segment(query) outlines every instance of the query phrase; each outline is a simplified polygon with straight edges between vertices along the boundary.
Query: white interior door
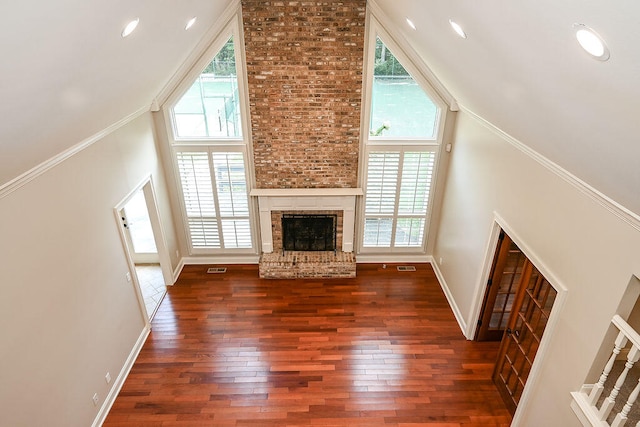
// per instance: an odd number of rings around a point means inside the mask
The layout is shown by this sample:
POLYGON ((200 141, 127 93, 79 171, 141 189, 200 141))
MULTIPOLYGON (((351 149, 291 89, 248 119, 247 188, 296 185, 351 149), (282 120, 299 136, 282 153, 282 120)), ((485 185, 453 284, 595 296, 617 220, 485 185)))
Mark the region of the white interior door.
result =
POLYGON ((120 211, 121 218, 127 239, 130 244, 132 258, 135 264, 159 264, 159 258, 152 227, 143 190, 141 189, 135 193, 120 211))
POLYGON ((166 292, 166 286, 174 283, 171 263, 163 233, 154 190, 150 178, 131 193, 114 209, 129 266, 144 315, 145 319, 150 320, 153 316, 166 292))

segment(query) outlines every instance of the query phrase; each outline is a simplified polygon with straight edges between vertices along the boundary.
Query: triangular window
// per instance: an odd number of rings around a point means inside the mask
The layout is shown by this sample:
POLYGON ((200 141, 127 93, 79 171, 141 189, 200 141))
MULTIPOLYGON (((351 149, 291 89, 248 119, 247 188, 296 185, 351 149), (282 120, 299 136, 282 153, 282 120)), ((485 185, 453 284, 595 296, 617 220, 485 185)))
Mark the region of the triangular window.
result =
POLYGON ((438 115, 438 108, 426 93, 406 70, 379 37, 376 40, 370 119, 370 137, 382 137, 430 139, 434 138, 438 115))
POLYGON ((175 135, 176 138, 242 138, 239 102, 238 85, 233 36, 230 38, 206 67, 172 109, 175 135))

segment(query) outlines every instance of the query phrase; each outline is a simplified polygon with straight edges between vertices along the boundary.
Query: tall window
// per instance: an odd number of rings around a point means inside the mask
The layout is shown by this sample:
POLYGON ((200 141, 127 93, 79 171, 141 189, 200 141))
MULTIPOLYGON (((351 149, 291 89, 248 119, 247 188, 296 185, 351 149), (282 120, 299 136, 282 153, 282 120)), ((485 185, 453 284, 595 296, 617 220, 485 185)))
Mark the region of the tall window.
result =
POLYGON ((249 163, 246 134, 243 130, 244 125, 242 90, 243 80, 239 79, 236 46, 238 26, 231 25, 222 45, 217 51, 211 53, 211 60, 171 105, 169 112, 172 126, 173 146, 181 193, 185 228, 192 253, 245 252, 254 250, 251 215, 252 215, 248 197, 249 184, 248 173, 249 163))
POLYGON ((369 122, 369 133, 365 142, 366 172, 363 234, 360 252, 380 252, 423 251, 428 227, 429 204, 433 186, 433 177, 438 147, 437 135, 440 109, 411 75, 380 37, 376 37, 374 47, 375 54, 371 72, 369 122))

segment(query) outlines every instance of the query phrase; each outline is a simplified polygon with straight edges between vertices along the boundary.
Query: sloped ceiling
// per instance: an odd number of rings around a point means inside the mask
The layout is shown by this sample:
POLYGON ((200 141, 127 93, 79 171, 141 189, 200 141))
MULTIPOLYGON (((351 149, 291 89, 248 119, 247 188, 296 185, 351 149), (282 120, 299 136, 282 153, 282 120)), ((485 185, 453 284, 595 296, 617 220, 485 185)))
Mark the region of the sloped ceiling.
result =
POLYGON ((191 0, 100 0, 93 1, 72 0, 22 0, 0 2, 0 186, 44 161, 143 108, 149 108, 153 100, 180 67, 231 1, 191 0), (121 31, 127 23, 138 16, 140 20, 137 30, 127 38, 121 38, 121 31), (186 22, 196 15, 198 21, 189 31, 185 31, 186 22))
POLYGON ((530 0, 511 1, 503 0, 466 1, 458 0, 375 0, 387 19, 407 41, 461 105, 549 159, 635 213, 640 214, 640 30, 640 3, 630 0, 619 0, 614 4, 596 0, 572 0, 561 2, 530 0), (606 62, 596 61, 578 47, 572 27, 574 23, 582 23, 596 30, 606 41, 611 52, 611 58, 606 62), (468 39, 459 38, 449 27, 449 18, 464 26, 468 39), (415 32, 406 23, 407 16, 417 25, 415 32))
MULTIPOLYGON (((569 0, 564 2, 488 0, 472 2, 459 0, 374 0, 394 34, 407 41, 464 109, 469 110, 556 163, 632 211, 640 215, 640 56, 638 20, 640 4, 632 0, 618 0, 613 5, 599 0, 569 0), (571 26, 581 22, 597 30, 610 46, 611 58, 605 62, 593 60, 577 46, 571 26), (450 28, 447 20, 453 19, 464 26, 469 38, 461 40, 450 28), (417 25, 415 32, 405 24, 407 16, 417 25)), ((148 107, 233 0, 95 0, 24 0, 1 3, 0 48, 0 186, 31 168, 140 109, 148 107), (126 22, 139 16, 140 27, 126 40, 119 35, 126 22), (183 30, 187 19, 198 16, 197 24, 189 31, 183 30)))

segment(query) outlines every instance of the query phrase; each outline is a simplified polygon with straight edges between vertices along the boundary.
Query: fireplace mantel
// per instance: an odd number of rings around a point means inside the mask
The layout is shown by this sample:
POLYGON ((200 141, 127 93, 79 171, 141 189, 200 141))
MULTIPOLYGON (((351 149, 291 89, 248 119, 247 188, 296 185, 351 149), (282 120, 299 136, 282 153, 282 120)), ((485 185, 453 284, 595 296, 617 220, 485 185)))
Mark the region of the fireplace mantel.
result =
POLYGON ((355 213, 356 197, 363 195, 362 188, 296 188, 294 189, 255 189, 250 191, 250 196, 258 198, 262 247, 264 253, 273 253, 273 243, 271 217, 271 211, 303 211, 326 210, 336 210, 343 211, 343 225, 342 252, 353 252, 355 228, 355 213))

